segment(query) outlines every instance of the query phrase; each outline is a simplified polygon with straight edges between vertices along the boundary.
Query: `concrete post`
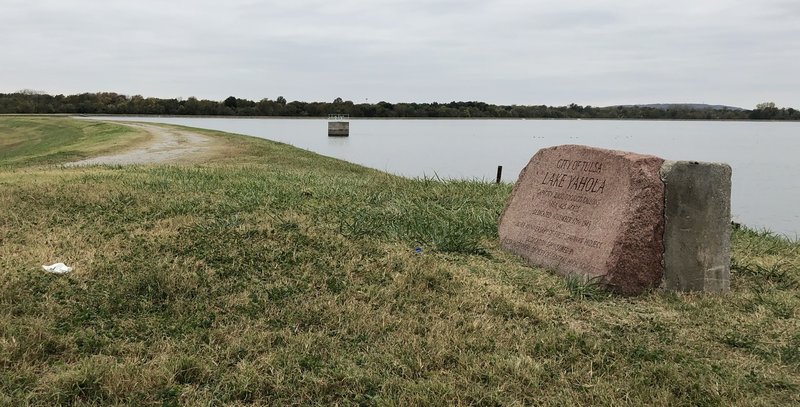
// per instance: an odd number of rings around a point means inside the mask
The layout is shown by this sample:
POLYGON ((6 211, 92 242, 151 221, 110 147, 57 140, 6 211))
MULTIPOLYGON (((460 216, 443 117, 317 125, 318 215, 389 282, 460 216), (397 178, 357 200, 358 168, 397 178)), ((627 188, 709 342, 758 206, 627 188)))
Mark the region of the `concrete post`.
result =
POLYGON ((727 292, 730 288, 730 240, 731 226, 730 219, 731 171, 730 165, 718 163, 703 163, 688 161, 666 161, 662 167, 661 176, 665 186, 664 275, 664 285, 667 290, 683 291, 727 292))

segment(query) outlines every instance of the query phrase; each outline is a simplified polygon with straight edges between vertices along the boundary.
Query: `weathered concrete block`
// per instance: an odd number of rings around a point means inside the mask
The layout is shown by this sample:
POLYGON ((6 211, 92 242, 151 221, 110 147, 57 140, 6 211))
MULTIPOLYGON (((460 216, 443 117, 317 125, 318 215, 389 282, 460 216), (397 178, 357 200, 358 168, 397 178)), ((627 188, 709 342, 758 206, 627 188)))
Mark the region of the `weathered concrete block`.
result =
POLYGON ((730 289, 730 219, 731 169, 727 164, 681 161, 667 161, 662 168, 661 176, 665 184, 665 225, 664 242, 665 246, 664 263, 665 268, 664 285, 667 290, 686 291, 724 292, 730 289))
POLYGON ((499 222, 498 231, 502 247, 521 256, 530 264, 547 268, 566 276, 576 276, 599 283, 609 289, 624 294, 635 294, 662 285, 667 289, 684 291, 697 290, 716 292, 729 290, 730 212, 730 167, 726 165, 691 162, 666 162, 659 157, 573 145, 545 148, 536 153, 521 173, 499 222))
POLYGON ((349 136, 349 122, 334 121, 336 122, 328 122, 328 136, 334 136, 345 137, 349 136))

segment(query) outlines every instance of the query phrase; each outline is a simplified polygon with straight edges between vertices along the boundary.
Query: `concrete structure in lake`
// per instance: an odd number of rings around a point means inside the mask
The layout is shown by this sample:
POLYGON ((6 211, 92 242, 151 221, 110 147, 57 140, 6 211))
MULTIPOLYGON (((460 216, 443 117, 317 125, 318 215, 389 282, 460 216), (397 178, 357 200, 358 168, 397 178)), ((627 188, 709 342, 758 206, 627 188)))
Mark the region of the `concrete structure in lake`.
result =
POLYGON ((344 120, 349 119, 349 115, 332 115, 334 114, 328 116, 328 136, 335 137, 349 137, 349 122, 344 120))
POLYGON ((691 162, 666 162, 660 157, 573 145, 566 145, 539 150, 522 171, 499 222, 498 231, 502 246, 526 259, 530 264, 550 268, 561 274, 591 280, 619 293, 636 294, 662 285, 671 290, 725 291, 729 289, 730 167, 723 164, 703 164, 691 162))

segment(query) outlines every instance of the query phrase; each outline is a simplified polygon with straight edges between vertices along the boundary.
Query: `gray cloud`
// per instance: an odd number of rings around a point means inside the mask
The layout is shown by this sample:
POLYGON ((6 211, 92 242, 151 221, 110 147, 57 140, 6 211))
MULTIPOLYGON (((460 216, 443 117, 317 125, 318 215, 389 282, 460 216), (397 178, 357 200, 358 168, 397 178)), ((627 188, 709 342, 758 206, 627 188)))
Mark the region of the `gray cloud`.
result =
POLYGON ((796 80, 800 59, 800 6, 788 0, 743 1, 731 0, 652 2, 607 1, 443 0, 360 0, 230 1, 70 1, 0 0, 0 53, 0 93, 29 88, 61 93, 105 90, 162 97, 202 97, 220 100, 230 95, 254 99, 282 95, 291 100, 331 100, 339 96, 350 100, 425 101, 476 100, 507 104, 583 104, 602 105, 622 103, 685 102, 723 103, 751 107, 764 100, 775 101, 778 105, 800 107, 800 83, 796 80))

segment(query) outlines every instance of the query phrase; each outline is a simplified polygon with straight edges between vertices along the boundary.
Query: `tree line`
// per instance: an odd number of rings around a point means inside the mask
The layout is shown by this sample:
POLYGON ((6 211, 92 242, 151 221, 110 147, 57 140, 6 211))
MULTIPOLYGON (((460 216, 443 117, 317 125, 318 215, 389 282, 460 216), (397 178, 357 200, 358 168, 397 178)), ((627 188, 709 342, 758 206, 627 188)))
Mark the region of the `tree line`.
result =
POLYGON ((352 117, 375 118, 537 118, 560 119, 641 119, 722 120, 800 120, 800 111, 792 108, 779 108, 770 102, 758 104, 753 110, 729 108, 710 109, 687 105, 668 105, 657 107, 632 105, 603 107, 583 106, 574 103, 567 106, 525 105, 497 105, 474 101, 442 103, 390 103, 382 101, 375 103, 356 103, 338 98, 331 102, 308 102, 296 101, 288 102, 282 95, 273 100, 268 98, 254 101, 231 96, 221 101, 217 101, 190 97, 186 99, 162 99, 138 95, 130 96, 110 92, 86 93, 71 95, 51 95, 34 91, 21 91, 16 93, 0 94, 0 114, 92 114, 127 115, 175 115, 325 117, 330 114, 346 114, 352 117))

